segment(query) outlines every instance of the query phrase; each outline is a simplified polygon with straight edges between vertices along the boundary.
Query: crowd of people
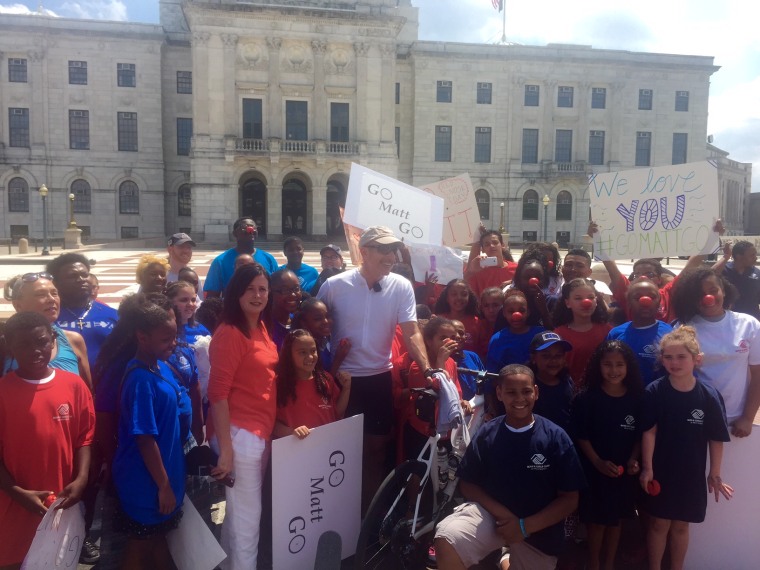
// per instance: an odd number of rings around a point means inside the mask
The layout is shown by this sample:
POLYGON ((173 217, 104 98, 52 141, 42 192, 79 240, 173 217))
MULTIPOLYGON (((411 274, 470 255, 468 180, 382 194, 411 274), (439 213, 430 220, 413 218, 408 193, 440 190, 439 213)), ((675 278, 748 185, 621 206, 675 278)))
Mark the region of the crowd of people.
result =
MULTIPOLYGON (((341 248, 330 243, 320 250, 321 269, 303 263, 304 245, 297 236, 283 241, 284 265, 256 245, 257 226, 249 217, 233 223, 235 246, 215 258, 203 283, 191 266, 195 242, 184 232, 169 237, 167 255, 142 256, 136 269, 136 293, 126 296, 117 311, 97 300, 98 282, 86 257, 68 252, 50 261, 43 272, 22 274, 6 283, 5 294, 17 312, 4 324, 0 358, 0 568, 19 568, 48 507, 66 509, 82 500, 89 534, 99 491, 114 496, 113 528, 127 536, 122 568, 173 568, 165 534, 180 524, 188 477, 209 476, 225 486, 226 509, 221 538, 228 569, 272 568, 270 441, 280 437, 307 438, 312 428, 363 413, 362 513, 394 463, 416 458, 429 436, 429 425, 416 417, 410 389, 440 386, 440 373, 453 384, 465 414, 478 388, 475 377, 456 368, 493 371, 499 378, 484 385, 487 420, 467 449, 459 470, 462 504, 438 526, 430 556, 441 569, 471 567, 500 548, 502 569, 554 569, 578 518, 587 531, 589 569, 614 569, 622 520, 638 515, 645 534, 649 568, 658 569, 669 542, 672 570, 684 566, 689 524, 704 521, 708 492, 729 499, 734 491, 721 478, 722 443, 749 435, 760 401, 760 282, 754 245, 739 241, 711 268, 696 254, 676 277, 655 259, 638 259, 627 277, 612 260, 603 262, 611 285, 592 279, 592 259, 586 251, 572 248, 562 259, 556 244, 531 243, 515 263, 499 232, 484 230, 463 264, 463 278, 439 284, 435 272, 415 278, 407 248, 387 227, 370 227, 360 237, 361 265, 348 269, 341 248)), ((79 560, 96 563, 100 550, 87 534, 79 560)))

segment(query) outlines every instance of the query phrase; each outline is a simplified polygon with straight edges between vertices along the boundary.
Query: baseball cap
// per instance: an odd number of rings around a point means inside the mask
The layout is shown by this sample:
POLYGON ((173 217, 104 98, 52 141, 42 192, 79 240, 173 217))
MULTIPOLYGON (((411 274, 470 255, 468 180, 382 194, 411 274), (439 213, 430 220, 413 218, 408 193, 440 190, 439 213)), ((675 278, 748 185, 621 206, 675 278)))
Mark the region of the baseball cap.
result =
POLYGON ((323 255, 325 251, 330 250, 332 251, 340 257, 342 258, 342 251, 340 247, 336 245, 332 244, 327 244, 327 245, 323 247, 320 251, 320 255, 323 255))
POLYGON ((366 229, 362 234, 359 243, 360 248, 365 246, 372 242, 375 242, 380 245, 386 245, 396 243, 401 243, 401 240, 394 235, 391 229, 385 226, 373 226, 366 229))
POLYGON ((196 246, 196 244, 188 234, 184 233, 175 233, 169 238, 168 243, 169 246, 181 245, 182 244, 189 243, 193 246, 196 246))
POLYGON ((548 331, 544 331, 535 335, 530 344, 530 352, 536 352, 544 350, 555 344, 559 343, 568 351, 573 349, 572 345, 567 341, 563 339, 556 333, 548 331))

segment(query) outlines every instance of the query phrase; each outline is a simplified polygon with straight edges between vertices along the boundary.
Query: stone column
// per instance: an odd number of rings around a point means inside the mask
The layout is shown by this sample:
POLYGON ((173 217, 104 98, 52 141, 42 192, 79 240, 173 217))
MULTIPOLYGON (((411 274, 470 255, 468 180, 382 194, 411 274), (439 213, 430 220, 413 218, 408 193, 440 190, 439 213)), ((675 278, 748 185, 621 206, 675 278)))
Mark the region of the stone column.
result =
MULTIPOLYGON (((5 121, 8 113, 7 108, 8 106, 5 100, 4 94, 6 90, 0 90, 0 110, 5 110, 2 112, 0 112, 0 132, 6 132, 5 127, 5 121)), ((5 66, 4 60, 5 56, 4 52, 0 51, 0 66, 5 66)))
POLYGON ((192 36, 193 87, 193 128, 195 137, 208 136, 209 132, 209 92, 211 88, 208 72, 209 68, 208 47, 209 34, 204 32, 194 32, 192 36))
POLYGON ((221 36, 217 39, 213 37, 209 43, 207 51, 208 57, 208 99, 209 133, 214 139, 221 138, 225 133, 226 128, 224 119, 226 92, 225 57, 221 36))
POLYGON ((242 130, 238 123, 236 78, 236 49, 239 37, 235 34, 221 34, 223 45, 224 77, 223 87, 224 97, 224 119, 225 135, 236 137, 242 134, 242 130))
POLYGON ((368 100, 368 82, 369 78, 368 67, 368 60, 367 55, 370 48, 370 44, 361 42, 355 42, 354 47, 356 58, 356 114, 357 118, 356 125, 356 140, 363 141, 368 141, 369 136, 368 119, 368 115, 371 107, 368 100))
MULTIPOLYGON (((265 122, 264 133, 268 130, 269 138, 273 137, 282 139, 284 135, 284 127, 282 117, 282 96, 280 86, 280 51, 282 40, 278 37, 267 37, 267 43, 269 50, 269 55, 268 59, 269 67, 269 85, 268 100, 267 104, 269 112, 265 112, 269 119, 267 126, 265 122)), ((281 218, 276 222, 279 228, 281 225, 281 218)), ((268 138, 265 133, 264 138, 268 138)))
POLYGON ((311 222, 310 234, 314 236, 326 236, 326 196, 327 186, 313 186, 311 193, 311 208, 309 215, 311 222))
MULTIPOLYGON (((556 133, 553 118, 554 109, 556 105, 557 91, 557 80, 551 80, 546 83, 546 92, 543 96, 543 104, 544 114, 539 133, 539 164, 543 161, 555 162, 554 149, 555 139, 556 133)), ((544 196, 540 194, 539 200, 544 196)), ((539 203, 540 208, 544 207, 539 203)))
POLYGON ((282 185, 277 185, 271 184, 267 186, 267 239, 270 240, 273 238, 278 239, 282 234, 282 185))
POLYGON ((313 40, 311 44, 314 57, 314 101, 313 99, 314 133, 310 138, 320 140, 330 141, 330 110, 325 90, 324 81, 325 72, 324 69, 324 57, 327 46, 327 42, 323 40, 313 40))
POLYGON ((382 54, 380 80, 382 81, 380 103, 382 107, 381 111, 380 140, 384 142, 395 142, 395 128, 396 124, 395 119, 395 76, 396 48, 395 44, 380 44, 381 56, 382 54))
POLYGON ((31 97, 31 103, 29 111, 30 144, 34 154, 34 149, 44 149, 47 138, 45 130, 47 110, 46 99, 45 95, 47 94, 46 75, 44 68, 45 51, 41 50, 29 51, 27 55, 31 64, 30 75, 31 97))

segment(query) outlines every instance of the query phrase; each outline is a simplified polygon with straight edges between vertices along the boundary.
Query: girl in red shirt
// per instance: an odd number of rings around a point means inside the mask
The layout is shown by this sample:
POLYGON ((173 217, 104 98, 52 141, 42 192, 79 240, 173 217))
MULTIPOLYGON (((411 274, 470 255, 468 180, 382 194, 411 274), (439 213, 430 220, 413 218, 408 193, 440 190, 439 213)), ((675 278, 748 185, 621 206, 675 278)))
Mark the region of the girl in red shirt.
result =
POLYGON ((315 340, 307 330, 297 329, 288 333, 284 340, 276 370, 278 390, 277 399, 277 418, 273 434, 275 438, 295 435, 301 439, 305 438, 312 429, 341 419, 345 413, 350 392, 351 378, 347 372, 338 372, 336 376, 340 387, 336 383, 331 375, 318 366, 319 357, 315 340))
POLYGON ((454 279, 447 284, 437 301, 434 308, 434 313, 439 316, 462 322, 465 327, 465 336, 463 348, 472 351, 477 351, 479 344, 478 298, 464 279, 454 279))

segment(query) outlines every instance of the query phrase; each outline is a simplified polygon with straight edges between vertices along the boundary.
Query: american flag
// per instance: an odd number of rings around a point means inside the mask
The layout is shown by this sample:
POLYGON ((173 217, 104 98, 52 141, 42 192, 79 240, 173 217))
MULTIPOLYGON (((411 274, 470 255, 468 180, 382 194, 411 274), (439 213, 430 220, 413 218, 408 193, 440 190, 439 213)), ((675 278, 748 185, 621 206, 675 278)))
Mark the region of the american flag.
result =
POLYGON ((503 10, 503 0, 492 0, 492 4, 494 8, 495 9, 500 12, 503 10))

